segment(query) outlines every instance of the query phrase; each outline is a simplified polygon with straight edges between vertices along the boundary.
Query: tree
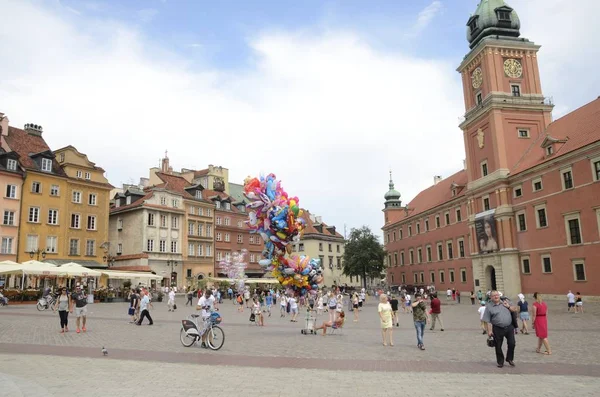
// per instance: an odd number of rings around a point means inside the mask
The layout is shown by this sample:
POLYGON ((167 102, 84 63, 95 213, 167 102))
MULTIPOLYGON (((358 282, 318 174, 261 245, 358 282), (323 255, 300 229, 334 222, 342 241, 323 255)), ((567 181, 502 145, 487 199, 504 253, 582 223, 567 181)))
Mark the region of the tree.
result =
POLYGON ((384 262, 385 252, 383 247, 367 225, 359 229, 351 228, 349 239, 345 242, 344 265, 343 274, 347 276, 362 276, 365 289, 367 276, 373 278, 380 278, 382 272, 385 268, 384 262))

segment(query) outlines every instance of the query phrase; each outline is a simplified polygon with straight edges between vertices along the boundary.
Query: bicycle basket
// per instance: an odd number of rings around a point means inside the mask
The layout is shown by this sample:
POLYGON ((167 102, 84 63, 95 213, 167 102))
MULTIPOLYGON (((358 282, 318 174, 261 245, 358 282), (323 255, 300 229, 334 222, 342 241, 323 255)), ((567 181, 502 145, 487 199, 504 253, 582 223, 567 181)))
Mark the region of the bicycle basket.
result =
POLYGON ((213 312, 210 318, 212 323, 215 324, 220 324, 222 320, 222 318, 218 312, 213 312))

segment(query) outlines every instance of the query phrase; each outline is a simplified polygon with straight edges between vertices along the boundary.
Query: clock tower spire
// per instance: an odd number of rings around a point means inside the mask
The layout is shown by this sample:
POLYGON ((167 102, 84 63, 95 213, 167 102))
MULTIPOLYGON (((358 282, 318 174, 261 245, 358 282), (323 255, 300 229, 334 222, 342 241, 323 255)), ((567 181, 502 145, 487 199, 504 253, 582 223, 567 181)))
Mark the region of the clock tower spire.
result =
POLYGON ((466 113, 460 127, 463 131, 466 151, 468 179, 471 183, 492 174, 497 178, 505 178, 551 121, 552 102, 542 94, 537 58, 539 46, 525 38, 520 37, 520 21, 516 11, 502 0, 481 0, 475 12, 467 21, 467 39, 471 50, 464 58, 457 70, 462 77, 466 113))

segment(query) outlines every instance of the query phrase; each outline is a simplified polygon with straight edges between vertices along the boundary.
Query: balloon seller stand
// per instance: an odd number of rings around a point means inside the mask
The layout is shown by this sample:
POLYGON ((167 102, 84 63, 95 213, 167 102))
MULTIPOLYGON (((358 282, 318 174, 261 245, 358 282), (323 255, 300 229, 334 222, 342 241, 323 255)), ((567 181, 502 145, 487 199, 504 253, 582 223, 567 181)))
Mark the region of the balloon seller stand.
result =
POLYGON ((301 333, 306 335, 307 334, 311 334, 316 335, 316 333, 314 329, 315 326, 316 318, 313 314, 313 310, 312 312, 309 306, 306 311, 305 324, 305 328, 301 330, 301 333))

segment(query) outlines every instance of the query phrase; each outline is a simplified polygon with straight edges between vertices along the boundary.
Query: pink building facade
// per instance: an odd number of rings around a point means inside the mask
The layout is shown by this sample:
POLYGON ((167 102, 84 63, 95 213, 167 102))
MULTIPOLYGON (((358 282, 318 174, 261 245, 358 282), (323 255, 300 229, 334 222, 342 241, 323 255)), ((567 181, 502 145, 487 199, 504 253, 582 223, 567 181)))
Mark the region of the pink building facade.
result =
POLYGON ((435 285, 438 289, 455 288, 462 292, 497 289, 512 297, 521 292, 530 294, 536 291, 552 295, 564 295, 569 289, 590 296, 600 296, 599 270, 596 263, 600 254, 600 98, 555 121, 552 120, 552 101, 543 96, 537 61, 539 46, 520 36, 520 22, 515 11, 500 0, 480 2, 474 15, 469 19, 467 35, 471 49, 457 69, 462 77, 466 112, 460 126, 463 131, 466 156, 465 169, 444 180, 436 178, 434 186, 421 192, 407 206, 402 206, 399 193, 394 190, 392 182, 386 197, 384 235, 388 258, 388 283, 393 284, 435 285), (432 247, 432 256, 411 264, 406 262, 406 252, 432 247), (404 266, 400 260, 402 252, 405 258, 404 266), (426 219, 430 227, 422 228, 426 219), (413 231, 407 236, 408 226, 413 231))

